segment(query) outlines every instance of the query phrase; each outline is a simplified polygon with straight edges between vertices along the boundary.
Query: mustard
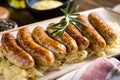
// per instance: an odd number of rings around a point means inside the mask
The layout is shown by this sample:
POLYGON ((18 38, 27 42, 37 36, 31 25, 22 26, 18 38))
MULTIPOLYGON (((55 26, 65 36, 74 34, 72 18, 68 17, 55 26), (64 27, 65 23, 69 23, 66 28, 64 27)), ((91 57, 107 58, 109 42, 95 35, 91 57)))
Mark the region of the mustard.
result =
POLYGON ((59 7, 59 6, 63 5, 63 3, 59 1, 55 0, 41 0, 43 1, 39 1, 34 4, 33 5, 32 7, 39 10, 47 10, 59 7))

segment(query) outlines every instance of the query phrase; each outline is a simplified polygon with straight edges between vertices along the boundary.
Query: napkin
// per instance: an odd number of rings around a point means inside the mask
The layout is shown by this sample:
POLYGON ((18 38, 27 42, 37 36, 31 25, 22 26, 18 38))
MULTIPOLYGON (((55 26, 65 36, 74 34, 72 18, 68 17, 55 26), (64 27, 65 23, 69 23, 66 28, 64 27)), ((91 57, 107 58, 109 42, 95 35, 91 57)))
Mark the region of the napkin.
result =
POLYGON ((57 79, 58 80, 120 80, 120 64, 119 60, 115 59, 117 58, 112 58, 108 59, 104 57, 100 58, 99 58, 93 61, 92 62, 85 65, 81 68, 75 70, 57 79))

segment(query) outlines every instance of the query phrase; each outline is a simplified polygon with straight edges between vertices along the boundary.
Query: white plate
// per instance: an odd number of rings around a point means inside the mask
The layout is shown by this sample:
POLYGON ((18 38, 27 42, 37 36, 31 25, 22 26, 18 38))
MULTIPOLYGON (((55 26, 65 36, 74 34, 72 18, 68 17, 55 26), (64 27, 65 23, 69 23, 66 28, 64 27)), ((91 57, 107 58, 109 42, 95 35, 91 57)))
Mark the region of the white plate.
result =
MULTIPOLYGON (((114 22, 120 25, 120 14, 116 12, 115 12, 108 8, 105 8, 101 7, 103 8, 98 8, 94 9, 81 12, 79 13, 82 14, 83 14, 87 16, 88 14, 92 12, 96 12, 107 22, 114 22)), ((63 75, 64 74, 76 69, 81 67, 83 65, 87 63, 96 58, 97 57, 92 56, 92 57, 81 62, 69 65, 69 66, 61 70, 57 71, 51 72, 42 77, 40 80, 46 80, 51 79, 49 80, 54 79, 63 75)), ((36 26, 40 26, 44 28, 45 30, 46 28, 46 27, 49 23, 53 22, 57 22, 63 17, 58 17, 56 18, 55 18, 39 22, 30 24, 28 25, 22 26, 19 28, 6 31, 0 33, 0 40, 2 35, 2 34, 6 32, 11 32, 16 38, 17 31, 22 27, 28 27, 31 32, 36 26)))

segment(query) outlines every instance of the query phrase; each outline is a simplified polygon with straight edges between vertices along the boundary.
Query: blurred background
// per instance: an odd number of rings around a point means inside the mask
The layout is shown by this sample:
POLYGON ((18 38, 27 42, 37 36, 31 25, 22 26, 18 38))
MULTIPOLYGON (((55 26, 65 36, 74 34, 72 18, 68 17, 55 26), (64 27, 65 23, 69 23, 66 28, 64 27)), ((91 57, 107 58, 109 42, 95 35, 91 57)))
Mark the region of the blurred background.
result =
MULTIPOLYGON (((20 26, 28 24, 39 21, 41 20, 38 20, 34 17, 33 17, 26 7, 25 2, 24 4, 25 0, 0 0, 0 7, 1 7, 7 10, 9 14, 7 15, 9 15, 8 18, 12 20, 13 20, 18 23, 18 26, 20 26), (14 5, 11 4, 14 3, 10 1, 19 1, 19 3, 15 3, 19 6, 15 7, 14 5), (22 6, 19 5, 21 4, 22 6)), ((87 10, 96 8, 101 7, 108 7, 112 8, 119 4, 120 4, 120 0, 74 0, 73 4, 71 6, 70 11, 74 9, 73 8, 77 5, 81 6, 80 7, 78 10, 78 12, 87 10)), ((40 16, 42 17, 46 16, 45 14, 44 16, 40 16)), ((2 13, 1 11, 0 9, 0 13, 2 13)), ((44 20, 43 18, 42 20, 44 20)))

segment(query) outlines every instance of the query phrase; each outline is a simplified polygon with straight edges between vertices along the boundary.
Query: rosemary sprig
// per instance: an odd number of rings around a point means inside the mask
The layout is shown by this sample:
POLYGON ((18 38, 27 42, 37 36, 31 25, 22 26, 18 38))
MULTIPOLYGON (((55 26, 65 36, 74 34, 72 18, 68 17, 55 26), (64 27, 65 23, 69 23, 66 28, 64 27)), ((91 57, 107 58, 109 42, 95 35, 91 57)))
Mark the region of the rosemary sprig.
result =
POLYGON ((68 4, 66 8, 64 9, 59 9, 64 13, 65 17, 62 19, 61 20, 61 21, 53 25, 48 26, 47 30, 48 29, 54 29, 53 32, 52 31, 50 35, 53 35, 54 33, 54 37, 57 37, 58 35, 62 38, 64 35, 64 33, 66 29, 69 25, 70 24, 72 24, 81 32, 80 26, 79 28, 78 25, 79 24, 82 26, 86 27, 86 25, 78 20, 76 19, 78 15, 81 15, 76 13, 75 14, 76 10, 80 7, 78 6, 76 6, 74 10, 71 12, 69 12, 70 4, 70 0, 68 0, 68 4), (63 25, 64 24, 66 25, 63 25), (59 26, 59 27, 58 28, 58 26, 59 26))

